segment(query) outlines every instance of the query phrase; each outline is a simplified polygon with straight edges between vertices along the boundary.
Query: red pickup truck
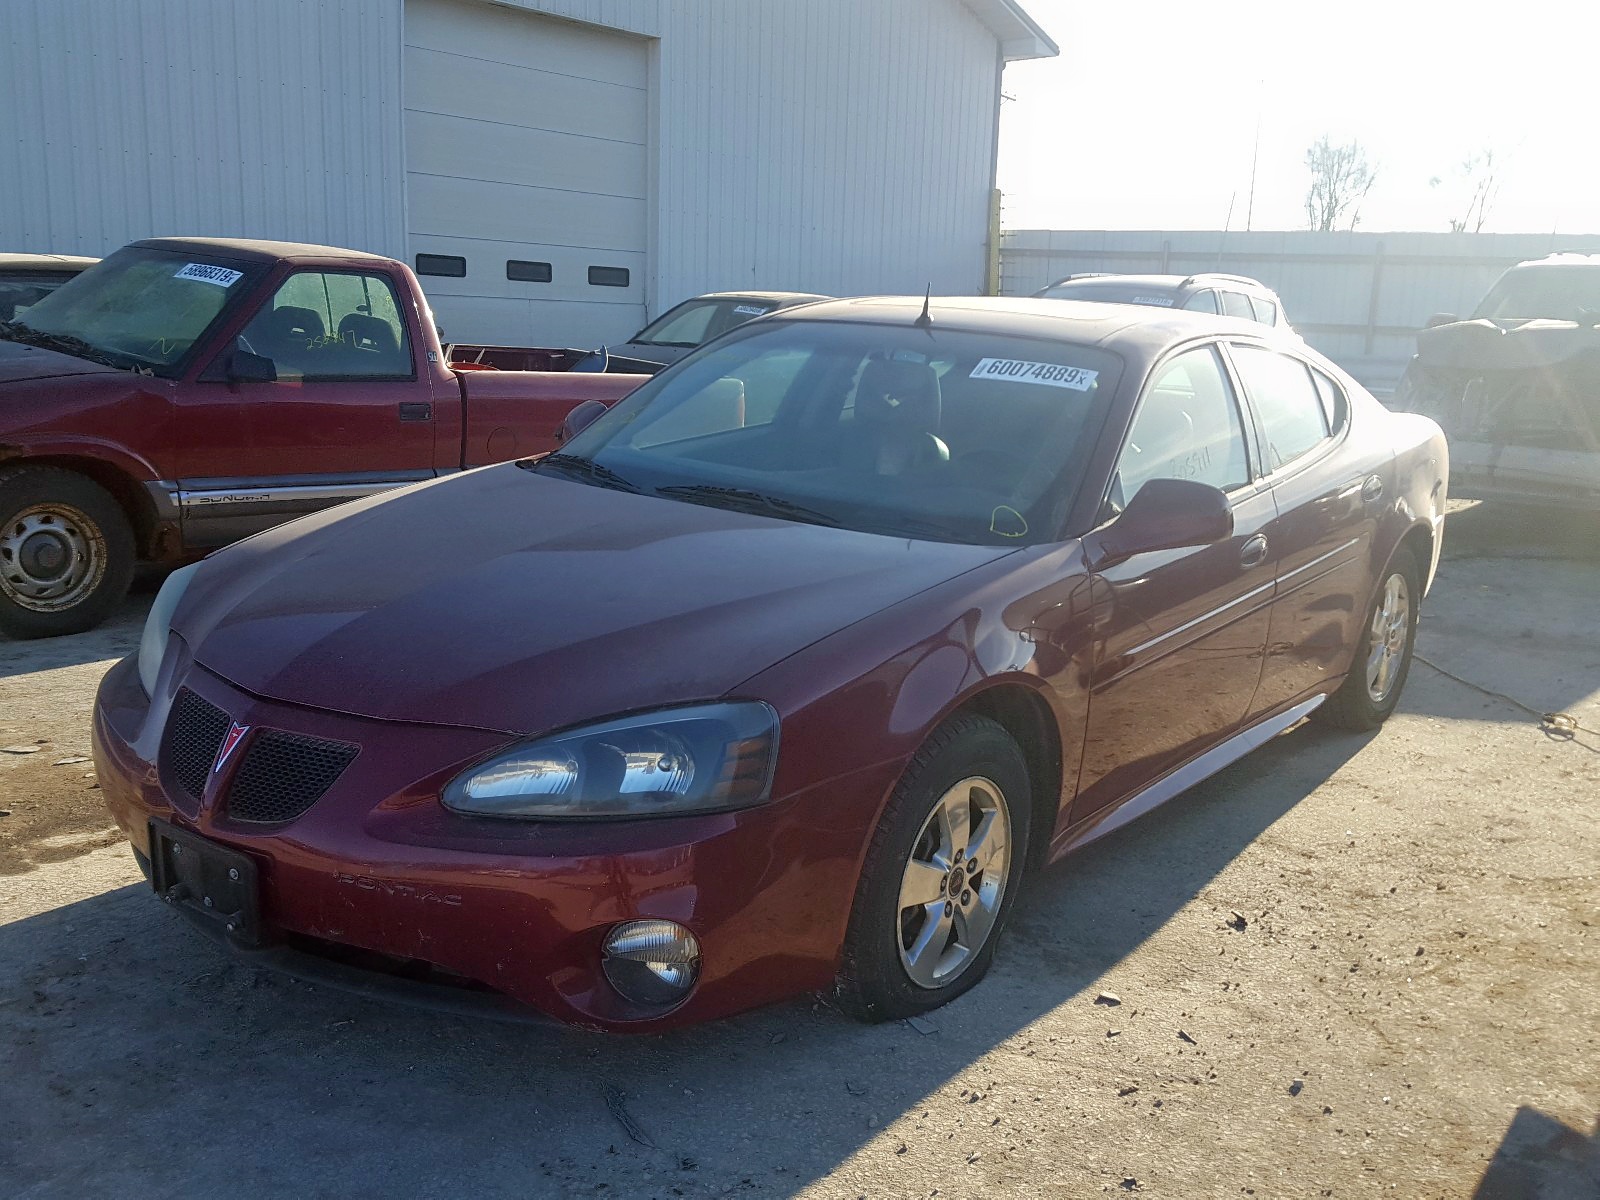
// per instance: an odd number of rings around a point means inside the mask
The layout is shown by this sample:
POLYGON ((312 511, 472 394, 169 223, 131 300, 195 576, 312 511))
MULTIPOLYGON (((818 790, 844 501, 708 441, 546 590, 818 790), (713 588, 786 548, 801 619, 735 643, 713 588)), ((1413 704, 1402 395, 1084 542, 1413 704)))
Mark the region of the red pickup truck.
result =
POLYGON ((412 271, 392 259, 336 248, 264 241, 161 238, 127 245, 0 327, 0 631, 24 638, 84 631, 103 620, 124 596, 138 560, 169 564, 337 502, 460 470, 553 449, 562 419, 583 400, 616 401, 643 381, 645 375, 451 370, 429 308, 412 271))

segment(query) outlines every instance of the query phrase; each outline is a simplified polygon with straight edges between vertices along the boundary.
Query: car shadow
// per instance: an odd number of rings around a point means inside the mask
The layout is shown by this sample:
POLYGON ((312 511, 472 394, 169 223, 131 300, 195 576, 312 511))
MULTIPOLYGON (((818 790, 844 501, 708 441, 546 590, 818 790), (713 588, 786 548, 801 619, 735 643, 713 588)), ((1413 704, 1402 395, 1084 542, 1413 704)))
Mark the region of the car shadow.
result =
POLYGON ((12 1137, 0 1150, 0 1175, 29 1195, 99 1193, 108 1178, 130 1193, 205 1194, 259 1190, 417 1194, 441 1190, 618 1196, 793 1192, 824 1180, 881 1131, 1004 1043, 1031 1054, 1030 1025, 1061 1005, 1094 1003, 1087 990, 1202 893, 1236 857, 1371 740, 1302 725, 1165 807, 1044 872, 1022 898, 992 973, 979 987, 921 1022, 860 1026, 813 998, 662 1036, 630 1038, 485 1023, 387 1006, 238 965, 133 884, 0 927, 0 1090, 12 1137))
POLYGON ((121 658, 137 649, 146 615, 165 573, 141 573, 127 597, 107 621, 89 632, 52 638, 21 640, 0 633, 0 680, 44 671, 121 658))
POLYGON ((1473 1194, 1473 1200, 1590 1200, 1600 1195, 1600 1118, 1588 1136, 1537 1110, 1526 1106, 1519 1108, 1473 1194))

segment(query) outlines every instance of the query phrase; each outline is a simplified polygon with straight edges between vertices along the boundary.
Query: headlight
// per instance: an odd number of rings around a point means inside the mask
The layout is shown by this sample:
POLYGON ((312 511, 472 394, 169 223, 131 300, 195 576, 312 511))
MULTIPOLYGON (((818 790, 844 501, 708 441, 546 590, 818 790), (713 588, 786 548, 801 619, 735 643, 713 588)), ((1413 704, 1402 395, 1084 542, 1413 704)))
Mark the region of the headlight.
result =
POLYGON ((138 663, 140 681, 147 696, 153 696, 166 648, 172 615, 200 564, 196 563, 172 572, 164 582, 148 614, 140 643, 138 663))
POLYGON ((730 811, 757 805, 768 798, 778 744, 778 715, 765 703, 749 701, 707 703, 619 719, 528 742, 464 773, 449 784, 441 796, 446 806, 459 812, 501 817, 593 819, 730 811))

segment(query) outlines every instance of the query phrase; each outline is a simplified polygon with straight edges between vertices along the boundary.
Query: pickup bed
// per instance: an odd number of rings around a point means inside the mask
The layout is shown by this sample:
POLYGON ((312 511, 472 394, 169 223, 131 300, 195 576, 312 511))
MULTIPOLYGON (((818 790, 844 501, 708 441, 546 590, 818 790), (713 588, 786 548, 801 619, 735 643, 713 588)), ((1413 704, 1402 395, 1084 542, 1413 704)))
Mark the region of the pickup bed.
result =
POLYGON ((337 248, 260 241, 163 238, 129 244, 0 328, 0 630, 15 636, 47 636, 84 630, 102 621, 123 597, 138 561, 170 564, 332 504, 468 468, 549 451, 567 414, 586 399, 614 403, 647 377, 613 373, 451 370, 422 290, 408 267, 394 260, 337 248))

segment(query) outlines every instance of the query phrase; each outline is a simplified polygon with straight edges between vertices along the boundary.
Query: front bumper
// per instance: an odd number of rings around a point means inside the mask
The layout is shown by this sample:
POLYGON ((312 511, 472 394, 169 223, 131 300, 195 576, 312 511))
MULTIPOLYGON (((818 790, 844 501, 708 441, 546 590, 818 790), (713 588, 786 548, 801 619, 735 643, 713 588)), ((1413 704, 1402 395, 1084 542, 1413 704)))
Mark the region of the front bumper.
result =
POLYGON ((403 725, 259 699, 188 662, 176 640, 154 702, 145 698, 132 657, 110 670, 97 697, 93 733, 94 755, 108 809, 137 851, 149 857, 149 820, 156 816, 250 856, 259 868, 261 920, 273 966, 286 946, 331 945, 439 968, 563 1022, 610 1030, 653 1030, 727 1014, 829 985, 836 969, 867 829, 896 776, 892 765, 873 767, 741 813, 593 824, 525 823, 460 816, 438 803, 439 788, 465 766, 513 740, 501 733, 451 727, 403 725), (183 685, 251 730, 277 729, 359 745, 360 753, 328 792, 299 817, 275 827, 234 821, 217 799, 228 775, 214 773, 198 801, 178 787, 159 749, 179 674, 183 685), (699 980, 684 1002, 667 1012, 640 1008, 613 990, 600 968, 601 941, 615 923, 638 918, 667 918, 691 929, 703 949, 699 980))

